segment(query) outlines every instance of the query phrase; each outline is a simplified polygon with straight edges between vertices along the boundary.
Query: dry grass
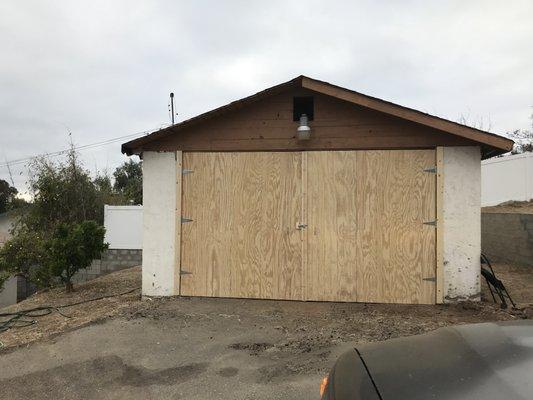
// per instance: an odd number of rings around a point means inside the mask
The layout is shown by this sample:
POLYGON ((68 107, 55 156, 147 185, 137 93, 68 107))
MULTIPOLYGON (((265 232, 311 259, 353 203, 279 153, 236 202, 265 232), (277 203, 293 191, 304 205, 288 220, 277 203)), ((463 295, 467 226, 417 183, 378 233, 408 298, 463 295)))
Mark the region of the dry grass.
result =
MULTIPOLYGON (((11 329, 5 332, 0 333, 0 341, 5 348, 29 343, 40 339, 47 338, 66 331, 72 330, 97 321, 118 315, 124 307, 129 307, 134 303, 139 301, 140 295, 140 289, 129 294, 95 301, 61 309, 62 313, 68 316, 68 318, 55 311, 48 315, 37 318, 35 324, 27 327, 11 329)), ((104 276, 86 283, 78 285, 73 293, 66 293, 64 288, 55 288, 51 290, 40 292, 17 304, 2 309, 1 313, 15 312, 42 306, 58 306, 124 292, 140 287, 141 283, 140 267, 135 267, 104 276)), ((1 322, 4 317, 0 317, 1 322)))

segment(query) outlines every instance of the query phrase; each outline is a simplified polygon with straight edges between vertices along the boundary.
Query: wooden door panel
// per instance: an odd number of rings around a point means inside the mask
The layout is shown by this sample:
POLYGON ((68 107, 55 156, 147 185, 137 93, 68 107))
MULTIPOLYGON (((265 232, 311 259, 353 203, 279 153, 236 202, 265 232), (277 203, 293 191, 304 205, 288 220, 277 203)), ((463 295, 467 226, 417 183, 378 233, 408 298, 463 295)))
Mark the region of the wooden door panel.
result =
POLYGON ((435 152, 431 150, 402 150, 398 151, 352 151, 308 152, 307 157, 308 259, 306 273, 306 299, 317 300, 406 303, 435 303, 434 283, 423 279, 435 277, 435 227, 422 224, 435 219, 435 175, 423 170, 435 165, 435 152))
POLYGON ((184 153, 183 162, 184 167, 195 171, 183 178, 183 215, 195 221, 182 225, 182 269, 192 273, 182 276, 181 291, 182 295, 284 299, 302 299, 302 250, 300 233, 295 226, 300 217, 301 197, 301 153, 287 152, 270 152, 266 153, 184 153))
POLYGON ((435 175, 423 170, 435 165, 435 152, 431 150, 389 150, 385 151, 361 151, 238 153, 183 153, 183 167, 195 171, 183 177, 182 215, 194 221, 182 225, 182 264, 181 294, 199 296, 335 301, 418 303, 435 303, 435 283, 425 279, 435 277, 435 228, 422 222, 435 220, 435 175), (295 228, 299 221, 309 226, 299 231, 295 228))
POLYGON ((307 238, 308 259, 306 272, 306 300, 335 301, 356 301, 357 234, 357 224, 356 217, 357 201, 355 189, 356 183, 356 151, 330 151, 326 152, 307 152, 307 199, 308 219, 307 238))
POLYGON ((435 283, 423 279, 435 277, 435 227, 424 223, 435 219, 435 174, 423 171, 435 165, 435 152, 431 150, 396 150, 394 151, 366 151, 357 153, 357 205, 358 235, 357 300, 363 302, 408 303, 424 303, 431 304, 435 302, 435 283))

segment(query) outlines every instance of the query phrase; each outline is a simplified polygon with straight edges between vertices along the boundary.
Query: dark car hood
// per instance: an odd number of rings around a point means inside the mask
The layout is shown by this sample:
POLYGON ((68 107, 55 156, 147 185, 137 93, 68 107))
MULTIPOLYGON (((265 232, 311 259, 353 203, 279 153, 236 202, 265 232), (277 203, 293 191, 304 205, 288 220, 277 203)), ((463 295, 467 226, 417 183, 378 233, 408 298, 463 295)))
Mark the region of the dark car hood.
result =
POLYGON ((440 399, 444 400, 495 399, 513 400, 518 399, 533 399, 533 321, 515 321, 511 322, 475 324, 443 328, 426 334, 359 346, 356 349, 368 371, 375 386, 383 400, 440 399))

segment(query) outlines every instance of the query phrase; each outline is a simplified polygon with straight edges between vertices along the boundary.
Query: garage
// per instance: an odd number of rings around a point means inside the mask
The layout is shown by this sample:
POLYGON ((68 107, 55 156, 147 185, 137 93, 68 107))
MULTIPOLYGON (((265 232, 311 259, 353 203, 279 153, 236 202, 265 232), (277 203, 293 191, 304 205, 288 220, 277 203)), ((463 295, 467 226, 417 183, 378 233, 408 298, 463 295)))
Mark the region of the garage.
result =
POLYGON ((147 296, 194 296, 292 300, 426 304, 479 299, 480 211, 480 159, 507 152, 513 145, 508 139, 307 77, 300 77, 124 144, 123 153, 140 155, 143 160, 143 294, 147 296))
POLYGON ((194 172, 183 177, 182 210, 187 222, 182 225, 181 240, 181 294, 189 296, 233 297, 275 299, 413 303, 434 303, 435 269, 435 228, 425 222, 435 220, 435 174, 423 171, 435 163, 435 150, 393 150, 387 151, 250 152, 244 153, 222 152, 183 153, 183 168, 194 172))

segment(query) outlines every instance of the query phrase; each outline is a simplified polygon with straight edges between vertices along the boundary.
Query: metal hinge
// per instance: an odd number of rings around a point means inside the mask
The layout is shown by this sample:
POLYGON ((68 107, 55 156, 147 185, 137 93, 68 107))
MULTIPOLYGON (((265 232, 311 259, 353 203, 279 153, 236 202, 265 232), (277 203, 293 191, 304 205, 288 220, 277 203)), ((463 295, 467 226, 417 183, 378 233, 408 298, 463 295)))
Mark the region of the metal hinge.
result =
POLYGON ((185 175, 190 174, 194 172, 194 170, 188 169, 182 169, 182 175, 185 175))
POLYGON ((188 271, 182 270, 180 270, 180 275, 186 275, 191 274, 193 273, 188 271))
POLYGON ((189 218, 183 217, 181 217, 181 223, 186 223, 191 222, 194 220, 189 218))
POLYGON ((423 222, 424 225, 437 226, 437 221, 435 220, 431 221, 429 221, 423 222))
POLYGON ((424 169, 423 171, 429 173, 437 173, 437 167, 435 166, 433 167, 424 169))
POLYGON ((430 277, 432 278, 423 278, 424 281, 435 282, 436 282, 436 278, 434 277, 430 277))

